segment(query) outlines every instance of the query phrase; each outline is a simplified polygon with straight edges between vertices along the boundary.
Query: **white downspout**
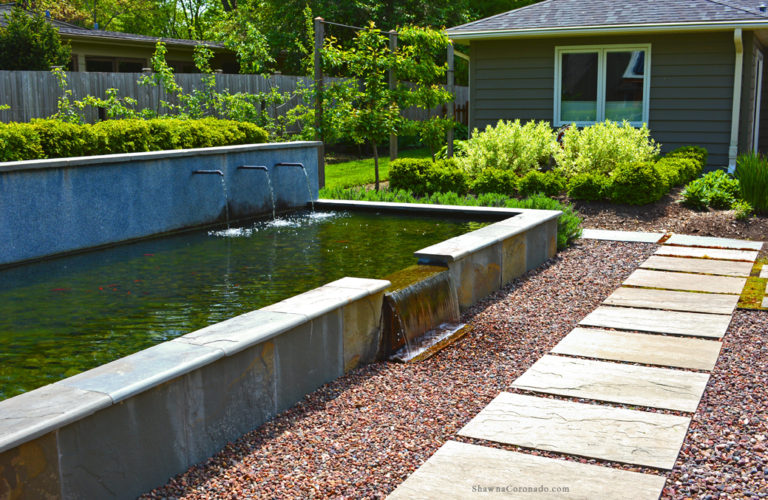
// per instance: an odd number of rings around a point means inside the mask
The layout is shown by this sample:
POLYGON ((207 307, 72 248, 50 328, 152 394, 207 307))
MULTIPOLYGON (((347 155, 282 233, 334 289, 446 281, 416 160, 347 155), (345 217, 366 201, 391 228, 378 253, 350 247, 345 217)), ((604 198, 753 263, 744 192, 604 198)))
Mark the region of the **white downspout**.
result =
POLYGON ((736 59, 735 57, 734 78, 732 111, 731 134, 729 149, 728 170, 731 174, 735 171, 737 155, 738 155, 738 142, 742 84, 743 74, 743 50, 742 29, 738 28, 734 30, 734 40, 736 59))

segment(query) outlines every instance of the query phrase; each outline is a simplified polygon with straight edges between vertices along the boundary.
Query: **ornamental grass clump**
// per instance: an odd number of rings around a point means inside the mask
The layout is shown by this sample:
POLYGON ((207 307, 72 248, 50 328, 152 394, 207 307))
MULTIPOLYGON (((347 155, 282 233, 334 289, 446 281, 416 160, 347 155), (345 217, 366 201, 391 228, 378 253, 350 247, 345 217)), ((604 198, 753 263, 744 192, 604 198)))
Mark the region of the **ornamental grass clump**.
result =
POLYGON ((768 213, 768 158, 752 153, 738 156, 736 169, 734 174, 739 183, 739 191, 742 199, 749 203, 755 212, 764 214, 768 213))
POLYGON ((485 130, 480 133, 476 128, 466 145, 466 156, 458 158, 459 163, 465 170, 474 175, 488 169, 510 170, 520 177, 532 170, 537 170, 548 164, 557 145, 554 132, 548 122, 543 121, 539 122, 530 121, 522 125, 520 119, 513 122, 500 120, 495 127, 487 126, 485 130))
POLYGON ((646 125, 636 129, 626 121, 620 124, 610 121, 605 121, 582 129, 572 126, 562 132, 561 146, 555 150, 554 157, 559 171, 567 178, 584 173, 589 173, 608 176, 620 165, 630 162, 639 163, 652 162, 659 153, 660 148, 650 136, 650 132, 646 125))

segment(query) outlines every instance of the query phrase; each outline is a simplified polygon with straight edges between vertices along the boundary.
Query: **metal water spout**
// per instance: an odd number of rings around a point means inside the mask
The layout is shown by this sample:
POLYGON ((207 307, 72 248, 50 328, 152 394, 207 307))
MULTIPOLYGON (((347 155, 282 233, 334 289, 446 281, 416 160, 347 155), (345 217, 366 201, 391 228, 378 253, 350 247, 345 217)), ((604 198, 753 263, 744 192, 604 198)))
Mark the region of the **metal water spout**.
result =
POLYGON ((275 167, 297 167, 301 168, 304 174, 306 181, 308 192, 309 197, 312 210, 314 213, 314 204, 311 186, 308 174, 305 167, 302 163, 281 162, 276 164, 275 163, 275 167))
POLYGON ((272 207, 273 220, 276 219, 276 211, 274 193, 269 173, 269 169, 265 166, 256 166, 244 165, 237 168, 239 170, 262 170, 266 173, 268 186, 269 190, 272 207))
POLYGON ((227 229, 230 229, 229 215, 228 202, 228 196, 224 173, 220 170, 210 170, 201 169, 193 171, 193 175, 196 174, 206 174, 219 175, 221 178, 221 184, 223 193, 225 209, 225 213, 227 229))

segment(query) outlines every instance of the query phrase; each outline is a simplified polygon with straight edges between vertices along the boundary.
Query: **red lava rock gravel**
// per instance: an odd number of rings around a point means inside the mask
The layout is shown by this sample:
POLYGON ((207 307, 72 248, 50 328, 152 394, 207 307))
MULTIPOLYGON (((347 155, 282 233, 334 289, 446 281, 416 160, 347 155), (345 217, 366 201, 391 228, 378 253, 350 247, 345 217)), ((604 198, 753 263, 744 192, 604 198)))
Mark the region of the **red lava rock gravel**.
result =
MULTIPOLYGON (((550 349, 605 298, 655 249, 656 245, 583 240, 539 269, 517 280, 472 308, 463 319, 475 328, 464 339, 425 362, 412 365, 380 363, 365 366, 318 389, 294 407, 225 448, 214 457, 171 479, 167 484, 148 493, 143 498, 225 499, 230 498, 384 498, 448 440, 463 440, 455 434, 501 391, 509 390, 512 382, 550 349)), ((768 313, 738 312, 726 339, 721 357, 663 497, 764 497, 766 489, 766 425, 768 352, 768 313)), ((610 463, 603 464, 654 473, 658 471, 610 463)), ((533 454, 560 457, 543 451, 533 454)), ((593 460, 571 458, 582 462, 599 463, 593 460)))

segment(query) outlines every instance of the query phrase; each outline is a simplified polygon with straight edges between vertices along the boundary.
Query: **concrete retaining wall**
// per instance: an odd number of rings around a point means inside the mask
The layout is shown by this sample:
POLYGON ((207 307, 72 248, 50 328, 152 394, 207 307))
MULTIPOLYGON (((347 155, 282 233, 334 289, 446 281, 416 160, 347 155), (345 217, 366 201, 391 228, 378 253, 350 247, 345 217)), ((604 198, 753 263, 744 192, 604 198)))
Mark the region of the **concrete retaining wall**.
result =
POLYGON ((271 211, 271 201, 265 172, 256 170, 237 170, 240 165, 264 165, 269 167, 277 204, 282 208, 303 207, 318 194, 317 150, 320 142, 294 142, 288 143, 248 145, 74 158, 0 163, 0 262, 0 266, 149 236, 162 233, 225 221, 225 202, 220 175, 193 175, 197 169, 222 170, 226 183, 230 217, 241 218, 271 211), (274 168, 277 162, 296 162, 304 164, 309 174, 311 194, 308 189, 304 175, 299 168, 286 167, 274 168))
MULTIPOLYGON (((80 374, 0 402, 0 498, 132 498, 166 482, 168 478, 213 455, 225 445, 266 422, 320 386, 363 364, 377 359, 382 336, 381 317, 384 294, 390 281, 346 277, 314 290, 191 333, 80 374)), ((317 205, 324 208, 361 209, 471 216, 504 220, 415 253, 420 259, 449 267, 463 308, 555 255, 558 212, 421 205, 319 201, 317 205)))

